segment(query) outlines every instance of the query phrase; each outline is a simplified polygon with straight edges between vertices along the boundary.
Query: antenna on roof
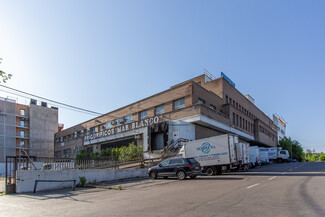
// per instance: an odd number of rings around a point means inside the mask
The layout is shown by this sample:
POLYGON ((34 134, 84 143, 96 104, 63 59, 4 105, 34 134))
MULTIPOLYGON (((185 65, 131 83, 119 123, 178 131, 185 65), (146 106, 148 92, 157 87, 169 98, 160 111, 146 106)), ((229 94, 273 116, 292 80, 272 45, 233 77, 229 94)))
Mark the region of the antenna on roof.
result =
POLYGON ((208 70, 204 69, 204 73, 208 78, 210 81, 213 80, 215 80, 217 78, 213 76, 208 70))

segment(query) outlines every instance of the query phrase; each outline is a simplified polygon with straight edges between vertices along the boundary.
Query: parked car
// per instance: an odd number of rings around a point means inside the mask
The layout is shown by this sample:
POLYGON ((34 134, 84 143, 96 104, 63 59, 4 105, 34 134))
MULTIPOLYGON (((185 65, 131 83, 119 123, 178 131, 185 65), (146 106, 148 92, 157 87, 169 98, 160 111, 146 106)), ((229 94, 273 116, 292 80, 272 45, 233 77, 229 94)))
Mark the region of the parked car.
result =
POLYGON ((188 175, 191 179, 196 178, 196 176, 200 174, 201 170, 200 165, 194 158, 182 158, 178 157, 176 158, 170 158, 163 161, 157 166, 152 167, 148 169, 148 174, 151 179, 155 179, 158 177, 165 177, 163 178, 172 177, 176 177, 180 180, 184 180, 188 175))

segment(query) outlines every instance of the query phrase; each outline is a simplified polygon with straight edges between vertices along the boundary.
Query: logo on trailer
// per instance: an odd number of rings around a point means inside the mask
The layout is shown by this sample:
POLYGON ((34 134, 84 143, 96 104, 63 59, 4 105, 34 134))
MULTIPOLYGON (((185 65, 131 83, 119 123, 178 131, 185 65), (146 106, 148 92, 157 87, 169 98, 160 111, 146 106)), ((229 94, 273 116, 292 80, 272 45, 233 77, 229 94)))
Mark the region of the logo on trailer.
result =
POLYGON ((200 146, 202 147, 198 147, 197 150, 201 150, 203 153, 208 154, 213 148, 217 148, 215 146, 210 144, 211 143, 205 142, 200 146))

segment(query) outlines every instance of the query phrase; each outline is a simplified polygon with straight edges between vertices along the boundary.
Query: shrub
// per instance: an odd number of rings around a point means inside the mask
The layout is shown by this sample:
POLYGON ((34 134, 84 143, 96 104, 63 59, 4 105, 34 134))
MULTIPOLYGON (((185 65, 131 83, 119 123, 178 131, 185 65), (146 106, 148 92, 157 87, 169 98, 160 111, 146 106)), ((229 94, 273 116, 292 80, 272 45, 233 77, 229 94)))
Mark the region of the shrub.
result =
POLYGON ((83 150, 81 150, 79 154, 76 155, 76 160, 84 160, 89 158, 89 154, 83 150))
POLYGON ((80 186, 83 187, 84 187, 86 183, 86 177, 84 176, 80 177, 79 176, 80 186))
POLYGON ((119 151, 119 158, 118 156, 119 161, 124 162, 139 160, 141 159, 142 155, 142 146, 137 146, 133 143, 130 143, 129 146, 126 147, 126 146, 120 148, 119 151))
POLYGON ((90 156, 92 159, 96 159, 98 157, 99 153, 97 152, 92 152, 90 156))

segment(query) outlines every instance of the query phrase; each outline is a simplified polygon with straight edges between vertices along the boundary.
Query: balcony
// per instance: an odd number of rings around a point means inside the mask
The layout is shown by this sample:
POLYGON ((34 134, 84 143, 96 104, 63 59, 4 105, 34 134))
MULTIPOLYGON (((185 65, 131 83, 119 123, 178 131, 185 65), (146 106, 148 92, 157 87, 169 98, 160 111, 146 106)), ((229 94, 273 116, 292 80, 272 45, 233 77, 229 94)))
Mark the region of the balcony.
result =
POLYGON ((18 123, 16 123, 16 128, 29 129, 29 124, 26 124, 22 125, 18 123))
POLYGON ((24 118, 25 119, 29 119, 29 115, 25 113, 24 115, 20 114, 22 113, 16 112, 15 116, 16 114, 16 117, 24 118))
POLYGON ((23 135, 19 133, 16 133, 16 138, 23 139, 29 139, 28 135, 23 135))

